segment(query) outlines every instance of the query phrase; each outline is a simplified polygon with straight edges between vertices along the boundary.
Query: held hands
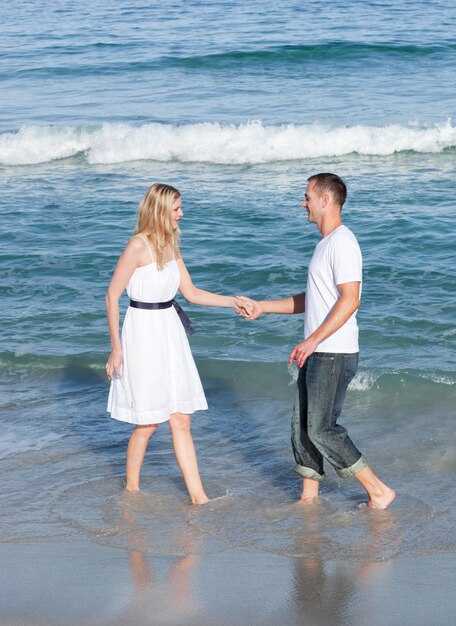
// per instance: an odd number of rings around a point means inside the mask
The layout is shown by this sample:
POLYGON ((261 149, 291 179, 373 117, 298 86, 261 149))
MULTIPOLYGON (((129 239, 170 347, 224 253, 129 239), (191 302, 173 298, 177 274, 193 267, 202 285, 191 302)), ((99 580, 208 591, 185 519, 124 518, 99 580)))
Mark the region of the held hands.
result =
POLYGON ((108 380, 114 380, 116 376, 117 378, 121 378, 122 373, 122 369, 123 357, 122 351, 119 347, 119 349, 113 349, 110 355, 106 364, 106 372, 108 380))
POLYGON ((254 320, 258 318, 263 312, 259 302, 249 298, 245 296, 235 296, 235 309, 237 314, 249 320, 254 320))
MULTIPOLYGON (((236 313, 248 320, 254 320, 261 316, 265 312, 262 303, 245 296, 236 296, 234 300, 236 313)), ((294 347, 289 356, 289 365, 291 366, 294 360, 300 369, 303 366, 310 355, 314 353, 318 345, 318 341, 309 336, 307 339, 294 347)))

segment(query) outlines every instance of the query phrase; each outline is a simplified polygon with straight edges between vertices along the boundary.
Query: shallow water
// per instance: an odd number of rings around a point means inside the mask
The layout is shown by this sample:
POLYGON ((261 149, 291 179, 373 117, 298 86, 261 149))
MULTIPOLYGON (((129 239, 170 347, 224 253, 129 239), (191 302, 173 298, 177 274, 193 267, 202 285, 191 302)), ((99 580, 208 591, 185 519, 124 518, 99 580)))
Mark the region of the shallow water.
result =
POLYGON ((162 554, 214 554, 239 549, 278 555, 347 560, 382 560, 394 557, 453 552, 455 545, 453 508, 456 447, 448 440, 453 418, 454 399, 450 393, 435 407, 428 389, 441 383, 430 383, 427 390, 412 376, 400 387, 393 386, 397 375, 380 377, 370 388, 360 377, 347 399, 345 423, 375 469, 398 491, 397 500, 388 512, 372 512, 365 507, 365 495, 356 483, 339 479, 329 467, 319 503, 306 507, 295 505, 301 480, 294 473, 289 443, 289 424, 293 380, 284 366, 230 361, 199 361, 211 410, 194 416, 194 435, 206 489, 213 500, 206 506, 192 508, 174 459, 168 427, 162 425, 152 440, 142 478, 142 494, 126 494, 122 492, 124 453, 130 426, 99 417, 104 409, 106 386, 92 371, 91 380, 69 368, 65 378, 47 381, 48 399, 32 402, 7 427, 2 437, 4 455, 0 462, 12 478, 3 484, 3 541, 25 541, 82 535, 102 545, 162 554), (33 433, 28 425, 34 419, 33 433))

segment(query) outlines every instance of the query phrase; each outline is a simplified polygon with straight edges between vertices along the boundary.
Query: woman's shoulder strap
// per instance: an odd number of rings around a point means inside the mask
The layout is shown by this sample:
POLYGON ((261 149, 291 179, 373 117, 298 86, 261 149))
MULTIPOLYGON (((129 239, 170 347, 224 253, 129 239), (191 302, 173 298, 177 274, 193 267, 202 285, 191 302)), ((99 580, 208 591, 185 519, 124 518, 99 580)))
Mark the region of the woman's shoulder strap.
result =
POLYGON ((140 234, 136 234, 138 235, 134 235, 133 238, 138 237, 142 239, 145 243, 148 249, 150 256, 152 262, 156 261, 154 260, 151 248, 149 242, 146 237, 140 234))

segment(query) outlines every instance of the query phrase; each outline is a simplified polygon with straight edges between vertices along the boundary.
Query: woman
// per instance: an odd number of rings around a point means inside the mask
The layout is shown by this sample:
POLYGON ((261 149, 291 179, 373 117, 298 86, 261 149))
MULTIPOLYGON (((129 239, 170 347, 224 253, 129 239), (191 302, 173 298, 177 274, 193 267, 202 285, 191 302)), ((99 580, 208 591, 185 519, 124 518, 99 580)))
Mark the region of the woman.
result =
POLYGON ((224 296, 201 290, 193 284, 179 251, 179 221, 183 215, 180 192, 169 185, 156 183, 148 189, 139 207, 135 232, 119 259, 106 295, 107 314, 112 350, 106 365, 107 376, 111 381, 108 410, 113 418, 136 424, 127 447, 126 478, 126 490, 133 492, 139 491, 141 468, 148 442, 160 422, 169 421, 175 454, 193 505, 209 501, 200 478, 195 450, 190 430, 190 416, 194 411, 207 409, 207 404, 183 325, 188 321, 173 300, 177 290, 192 304, 236 308, 234 297, 224 296), (120 340, 119 333, 119 299, 125 288, 131 300, 126 314, 120 340))

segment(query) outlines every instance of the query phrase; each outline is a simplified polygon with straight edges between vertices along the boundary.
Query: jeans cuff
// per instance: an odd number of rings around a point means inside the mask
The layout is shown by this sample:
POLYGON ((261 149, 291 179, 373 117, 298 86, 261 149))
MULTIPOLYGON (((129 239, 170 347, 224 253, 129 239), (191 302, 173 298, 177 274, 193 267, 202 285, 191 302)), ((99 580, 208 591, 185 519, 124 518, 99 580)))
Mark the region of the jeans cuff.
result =
POLYGON ((341 469, 335 469, 340 478, 345 478, 353 476, 367 467, 367 461, 362 454, 357 462, 351 466, 347 468, 341 469))
POLYGON ((315 480, 319 482, 325 480, 325 474, 322 475, 310 468, 299 465, 296 465, 295 472, 304 478, 315 480))

